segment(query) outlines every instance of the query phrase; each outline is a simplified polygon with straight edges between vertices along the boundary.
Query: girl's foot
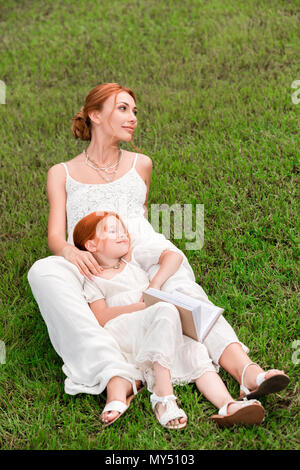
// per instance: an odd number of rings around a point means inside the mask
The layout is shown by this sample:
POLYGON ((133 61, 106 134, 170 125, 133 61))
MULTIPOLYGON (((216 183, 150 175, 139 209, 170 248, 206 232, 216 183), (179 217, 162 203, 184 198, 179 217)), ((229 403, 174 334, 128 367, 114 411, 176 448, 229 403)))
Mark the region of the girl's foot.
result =
POLYGON ((260 396, 278 392, 285 388, 289 382, 289 377, 285 374, 283 370, 274 369, 264 372, 262 368, 256 363, 248 363, 244 368, 241 378, 240 395, 240 400, 247 396, 247 399, 256 398, 260 396))
MULTIPOLYGON (((121 377, 116 376, 109 381, 107 385, 107 396, 106 405, 113 401, 118 401, 123 402, 125 405, 127 400, 126 400, 128 396, 132 395, 133 391, 132 384, 127 380, 121 377)), ((110 411, 101 413, 101 421, 106 424, 116 419, 121 413, 117 411, 110 411)), ((136 381, 137 391, 141 387, 142 381, 136 381)))
MULTIPOLYGON (((155 407, 154 411, 156 415, 158 420, 160 420, 163 415, 166 411, 167 407, 167 405, 165 405, 160 402, 159 401, 155 407)), ((183 424, 187 423, 187 418, 183 417, 175 419, 171 419, 167 424, 167 427, 176 427, 183 424)), ((176 407, 179 411, 179 408, 175 400, 174 399, 174 403, 176 407)))
POLYGON ((168 429, 182 429, 186 427, 187 423, 187 417, 184 411, 177 406, 176 402, 176 398, 173 394, 169 395, 159 396, 153 393, 150 397, 153 409, 157 419, 162 426, 168 429))
POLYGON ((152 407, 158 420, 163 426, 171 429, 182 428, 187 425, 187 417, 183 410, 177 407, 176 398, 173 394, 173 389, 170 377, 170 370, 161 365, 159 362, 155 361, 153 365, 153 370, 155 378, 155 383, 154 392, 150 398, 152 405, 152 407))
POLYGON ((214 421, 220 426, 224 427, 228 427, 232 426, 236 424, 245 425, 256 425, 261 423, 264 419, 265 413, 263 408, 259 401, 255 400, 247 400, 242 402, 231 401, 226 403, 219 409, 218 415, 214 415, 210 418, 214 421))

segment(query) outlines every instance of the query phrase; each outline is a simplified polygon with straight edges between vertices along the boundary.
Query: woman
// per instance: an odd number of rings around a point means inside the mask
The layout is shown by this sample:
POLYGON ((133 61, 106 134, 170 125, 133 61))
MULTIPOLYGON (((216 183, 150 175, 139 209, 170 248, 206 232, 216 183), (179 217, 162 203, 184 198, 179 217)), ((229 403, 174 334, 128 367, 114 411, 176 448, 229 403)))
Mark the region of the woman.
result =
MULTIPOLYGON (((160 244, 164 247, 181 253, 184 259, 182 268, 192 281, 196 281, 193 272, 184 253, 162 235, 155 232, 147 219, 147 204, 152 171, 152 161, 148 156, 119 149, 119 141, 131 142, 137 123, 136 97, 133 91, 116 83, 105 83, 94 87, 86 97, 85 104, 73 119, 72 131, 75 138, 90 141, 86 150, 67 162, 52 166, 48 173, 47 186, 50 209, 48 227, 48 246, 54 255, 35 262, 27 275, 33 293, 47 326, 51 341, 56 351, 64 361, 63 370, 67 377, 65 381, 65 392, 70 394, 85 393, 100 394, 107 386, 107 403, 116 400, 128 403, 129 397, 142 378, 124 359, 116 341, 101 327, 92 315, 82 292, 82 285, 84 276, 90 279, 101 272, 101 268, 91 254, 75 247, 73 241, 73 230, 77 222, 86 215, 95 211, 114 211, 121 216, 128 228, 133 247, 145 242, 160 244), (116 373, 122 365, 124 372, 121 377, 116 373), (77 361, 79 350, 81 360, 77 361), (66 242, 66 229, 69 236, 66 242)), ((247 354, 248 350, 238 339, 233 330, 224 318, 219 320, 204 342, 209 352, 218 349, 218 354, 211 357, 215 363, 230 373, 242 386, 241 392, 250 398, 277 391, 285 387, 289 380, 283 371, 273 370, 265 373, 257 364, 252 363, 247 354)), ((113 410, 103 414, 103 420, 115 420, 119 413, 113 410)), ((155 265, 151 274, 155 276, 155 265)))

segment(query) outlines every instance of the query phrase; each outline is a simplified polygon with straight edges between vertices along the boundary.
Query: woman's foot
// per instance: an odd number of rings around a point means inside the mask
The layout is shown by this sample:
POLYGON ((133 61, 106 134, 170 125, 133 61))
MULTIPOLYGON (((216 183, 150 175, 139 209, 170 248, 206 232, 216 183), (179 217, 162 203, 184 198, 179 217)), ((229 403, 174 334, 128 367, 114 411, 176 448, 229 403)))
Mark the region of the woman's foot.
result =
MULTIPOLYGON (((109 381, 107 385, 107 396, 106 405, 113 401, 117 400, 123 402, 125 405, 127 397, 133 393, 133 388, 131 383, 127 380, 121 377, 116 376, 109 381)), ((109 411, 101 414, 101 421, 106 424, 115 419, 121 414, 117 411, 109 411)), ((137 391, 141 387, 142 381, 136 381, 137 391)))

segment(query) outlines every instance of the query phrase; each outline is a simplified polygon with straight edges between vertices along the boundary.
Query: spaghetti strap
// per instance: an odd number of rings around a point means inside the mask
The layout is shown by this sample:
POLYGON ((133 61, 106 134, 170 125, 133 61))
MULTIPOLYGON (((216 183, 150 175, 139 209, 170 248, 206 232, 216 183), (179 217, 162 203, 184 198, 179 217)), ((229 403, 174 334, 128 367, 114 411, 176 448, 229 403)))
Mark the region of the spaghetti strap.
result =
POLYGON ((137 158, 138 154, 139 153, 136 153, 134 162, 132 168, 135 168, 137 158))
POLYGON ((127 264, 129 263, 123 258, 120 259, 122 260, 127 264))
POLYGON ((68 178, 70 176, 68 171, 67 166, 65 163, 61 162, 61 163, 65 168, 66 174, 68 178))

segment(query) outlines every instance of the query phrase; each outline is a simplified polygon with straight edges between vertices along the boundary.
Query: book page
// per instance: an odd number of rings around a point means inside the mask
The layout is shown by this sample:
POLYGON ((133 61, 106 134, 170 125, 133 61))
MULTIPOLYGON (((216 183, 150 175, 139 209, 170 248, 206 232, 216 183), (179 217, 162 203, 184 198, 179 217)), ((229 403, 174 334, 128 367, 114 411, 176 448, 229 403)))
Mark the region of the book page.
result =
POLYGON ((152 295, 168 302, 173 303, 175 302, 180 306, 187 309, 192 309, 198 306, 199 306, 200 302, 199 300, 193 298, 180 293, 179 292, 175 290, 171 293, 167 293, 158 289, 150 288, 145 291, 152 295))
POLYGON ((203 342, 205 338, 218 318, 223 313, 224 309, 216 306, 206 299, 204 300, 196 299, 175 290, 169 293, 153 288, 149 288, 144 292, 151 295, 155 298, 161 300, 174 304, 178 308, 183 308, 191 313, 194 325, 199 341, 203 342))

